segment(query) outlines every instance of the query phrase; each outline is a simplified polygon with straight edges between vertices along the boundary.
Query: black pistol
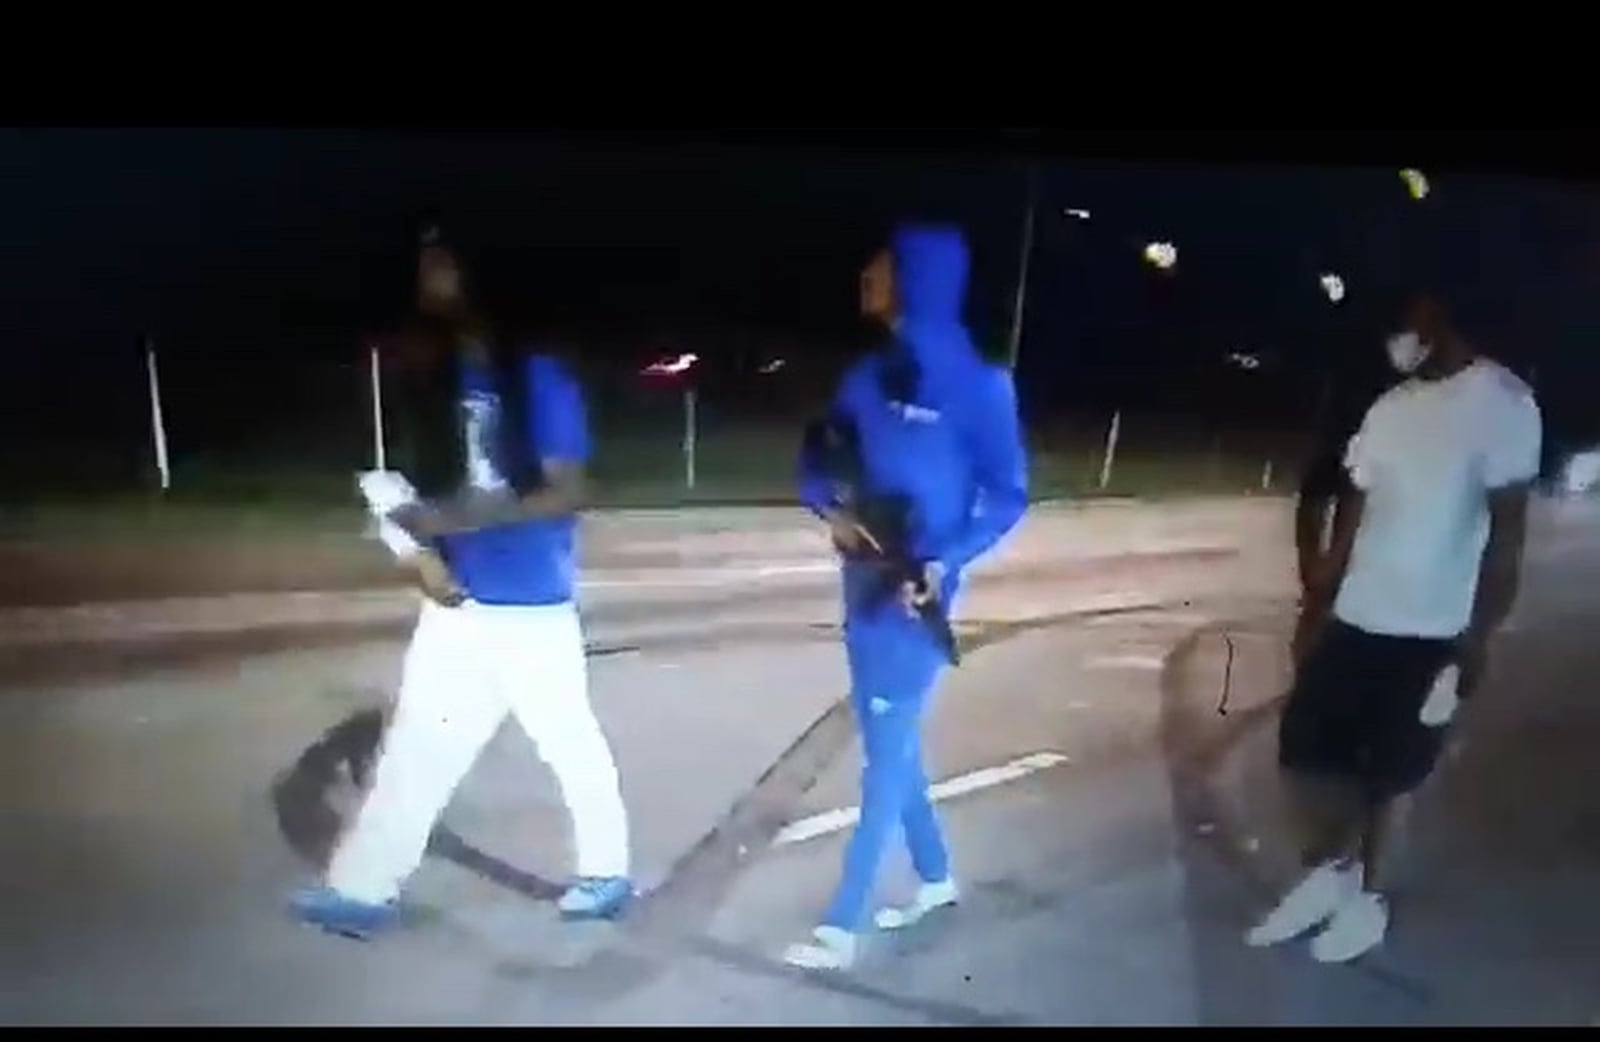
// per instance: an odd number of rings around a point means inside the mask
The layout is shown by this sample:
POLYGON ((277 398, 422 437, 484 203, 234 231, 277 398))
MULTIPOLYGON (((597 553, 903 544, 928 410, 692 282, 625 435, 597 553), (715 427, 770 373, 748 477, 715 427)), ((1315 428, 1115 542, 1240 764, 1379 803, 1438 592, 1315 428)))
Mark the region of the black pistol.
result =
POLYGON ((840 501, 849 507, 876 544, 852 552, 838 548, 847 558, 873 563, 879 575, 869 608, 880 611, 888 602, 898 602, 901 588, 909 582, 922 594, 935 594, 915 609, 918 615, 951 665, 960 664, 959 646, 939 592, 925 589, 926 561, 911 554, 911 505, 908 497, 899 494, 875 493, 867 489, 857 430, 852 422, 835 417, 808 424, 803 450, 814 467, 836 485, 840 501))

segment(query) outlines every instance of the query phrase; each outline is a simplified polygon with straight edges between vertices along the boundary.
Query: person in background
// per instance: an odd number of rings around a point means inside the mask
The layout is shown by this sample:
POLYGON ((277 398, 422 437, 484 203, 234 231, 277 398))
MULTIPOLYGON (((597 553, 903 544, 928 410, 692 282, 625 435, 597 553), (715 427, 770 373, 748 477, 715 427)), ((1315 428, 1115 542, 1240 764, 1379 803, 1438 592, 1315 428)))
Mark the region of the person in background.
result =
POLYGON ((431 445, 434 459, 452 459, 445 489, 430 476, 417 499, 407 479, 393 474, 367 475, 362 485, 389 525, 392 548, 423 547, 429 594, 406 654, 401 685, 365 801, 332 855, 322 884, 296 893, 290 903, 297 917, 335 933, 362 939, 397 922, 399 889, 421 861, 430 832, 457 785, 509 713, 517 719, 553 772, 573 818, 578 873, 558 903, 563 916, 575 918, 613 917, 630 898, 628 824, 611 749, 588 700, 584 638, 574 600, 576 515, 583 505, 590 444, 581 387, 553 355, 508 350, 476 305, 456 251, 434 233, 424 237, 418 265, 418 307, 440 337, 443 429, 431 430, 431 445))
POLYGON ((1530 489, 1541 464, 1541 417, 1531 389, 1505 367, 1477 355, 1457 332, 1441 302, 1425 294, 1410 301, 1401 331, 1388 341, 1389 360, 1404 379, 1374 402, 1343 456, 1352 489, 1342 507, 1326 561, 1313 570, 1301 626, 1305 651, 1279 726, 1279 759, 1300 802, 1304 860, 1311 870, 1246 937, 1253 947, 1280 943, 1321 926, 1310 947, 1318 962, 1346 962, 1382 943, 1390 920, 1380 874, 1385 843, 1399 797, 1416 789, 1433 770, 1459 701, 1478 689, 1491 639, 1513 607, 1519 587, 1530 489))
POLYGON ((860 820, 846 847, 842 880, 813 938, 784 952, 787 963, 811 969, 845 970, 854 962, 879 866, 892 833, 903 828, 920 886, 910 905, 880 909, 875 922, 887 930, 911 925, 935 909, 956 903, 958 892, 923 770, 920 727, 937 679, 949 658, 915 610, 927 598, 940 598, 947 611, 958 593, 964 569, 1015 527, 1027 508, 1027 472, 1014 386, 1008 370, 984 362, 961 319, 970 257, 960 230, 936 224, 899 228, 889 250, 875 257, 862 277, 862 311, 889 329, 888 343, 847 370, 831 406, 831 420, 856 431, 864 487, 846 496, 814 458, 802 452, 799 481, 802 504, 826 522, 842 558, 845 646, 864 759, 860 820), (921 582, 906 582, 888 602, 875 596, 881 579, 868 551, 872 538, 853 509, 854 496, 901 496, 910 506, 910 552, 923 563, 921 582))

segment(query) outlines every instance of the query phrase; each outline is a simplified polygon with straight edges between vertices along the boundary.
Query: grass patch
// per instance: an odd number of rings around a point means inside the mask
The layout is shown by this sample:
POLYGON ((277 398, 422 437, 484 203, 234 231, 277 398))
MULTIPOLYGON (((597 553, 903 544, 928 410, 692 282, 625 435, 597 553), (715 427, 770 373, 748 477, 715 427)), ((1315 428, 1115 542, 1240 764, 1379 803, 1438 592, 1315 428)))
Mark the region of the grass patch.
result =
MULTIPOLYGON (((318 533, 345 535, 365 525, 351 466, 189 457, 175 463, 173 488, 167 493, 125 482, 119 487, 80 471, 81 485, 58 480, 48 487, 13 481, 11 502, 0 505, 0 539, 128 537, 304 537, 318 533)), ((793 504, 793 431, 775 425, 713 427, 703 433, 698 446, 694 488, 688 487, 682 448, 676 438, 640 433, 605 436, 592 466, 595 508, 664 508, 793 504)), ((1282 461, 1293 456, 1282 452, 1274 462, 1270 488, 1262 488, 1269 453, 1259 448, 1226 449, 1216 441, 1165 438, 1158 442, 1130 440, 1119 451, 1107 485, 1099 487, 1102 446, 1096 433, 1036 438, 1031 453, 1032 492, 1036 499, 1123 497, 1156 498, 1179 496, 1282 492, 1287 475, 1282 461)))

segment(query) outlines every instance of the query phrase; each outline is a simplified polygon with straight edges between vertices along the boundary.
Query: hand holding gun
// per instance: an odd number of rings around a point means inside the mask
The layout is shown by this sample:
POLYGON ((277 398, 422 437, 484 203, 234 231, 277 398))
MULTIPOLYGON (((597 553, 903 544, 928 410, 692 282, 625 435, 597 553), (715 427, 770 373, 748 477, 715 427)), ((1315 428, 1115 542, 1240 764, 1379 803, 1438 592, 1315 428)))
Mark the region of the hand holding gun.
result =
POLYGON ((909 539, 903 510, 897 496, 867 501, 861 523, 877 551, 873 556, 881 572, 881 584, 874 599, 874 608, 894 601, 924 624, 951 665, 960 665, 959 649, 953 629, 939 594, 945 572, 940 562, 915 558, 908 551, 909 539))
POLYGON ((917 559, 910 554, 910 508, 903 496, 869 494, 865 491, 857 431, 849 422, 835 418, 813 422, 806 428, 803 452, 813 466, 839 488, 839 501, 847 505, 825 511, 836 548, 847 558, 872 562, 880 571, 881 583, 874 597, 874 609, 894 601, 926 625, 951 664, 959 664, 959 648, 939 594, 944 572, 939 562, 917 559))

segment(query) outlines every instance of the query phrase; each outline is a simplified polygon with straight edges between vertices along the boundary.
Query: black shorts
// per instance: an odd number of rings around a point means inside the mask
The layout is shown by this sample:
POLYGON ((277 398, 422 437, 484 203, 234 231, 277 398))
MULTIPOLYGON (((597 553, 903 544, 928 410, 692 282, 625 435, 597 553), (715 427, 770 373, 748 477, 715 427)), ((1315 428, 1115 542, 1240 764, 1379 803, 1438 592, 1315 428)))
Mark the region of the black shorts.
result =
POLYGON ((1438 674, 1454 658, 1455 640, 1374 635, 1333 619, 1302 665, 1279 723, 1279 762, 1285 769, 1309 775, 1353 779, 1369 801, 1382 802, 1416 789, 1430 774, 1443 747, 1447 727, 1425 725, 1418 717, 1438 674))

